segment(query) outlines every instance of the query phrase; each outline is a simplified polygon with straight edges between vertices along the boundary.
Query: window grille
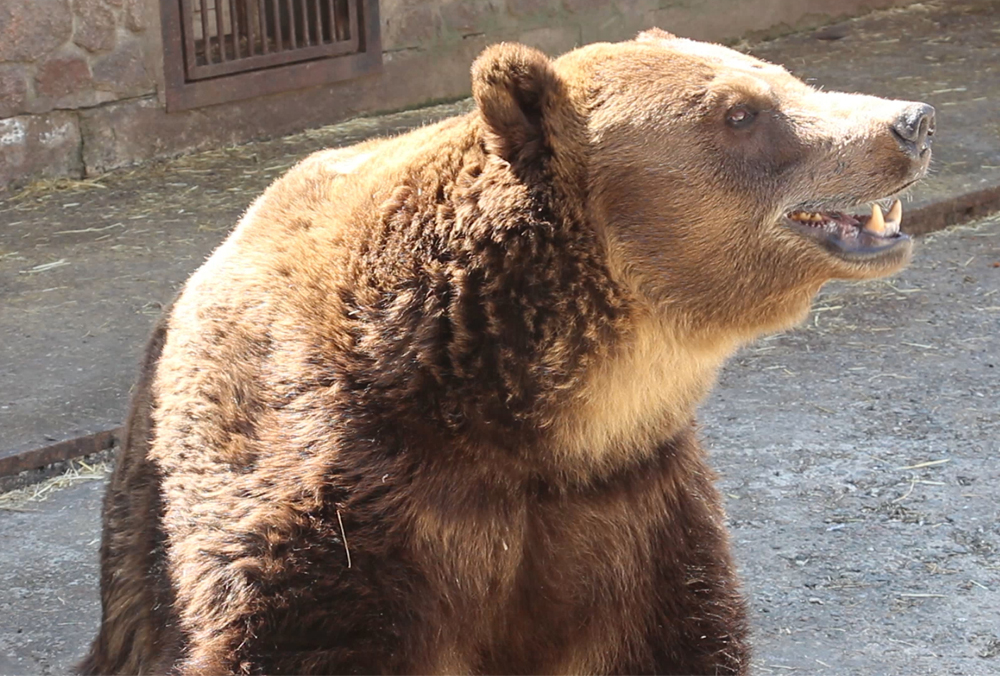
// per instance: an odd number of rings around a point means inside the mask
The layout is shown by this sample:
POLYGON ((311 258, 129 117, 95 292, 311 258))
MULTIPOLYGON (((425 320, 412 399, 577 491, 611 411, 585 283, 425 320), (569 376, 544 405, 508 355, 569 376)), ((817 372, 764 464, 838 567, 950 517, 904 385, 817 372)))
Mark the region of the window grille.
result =
POLYGON ((377 0, 162 0, 164 34, 164 64, 168 110, 176 110, 253 97, 355 77, 378 70, 381 64, 377 0))

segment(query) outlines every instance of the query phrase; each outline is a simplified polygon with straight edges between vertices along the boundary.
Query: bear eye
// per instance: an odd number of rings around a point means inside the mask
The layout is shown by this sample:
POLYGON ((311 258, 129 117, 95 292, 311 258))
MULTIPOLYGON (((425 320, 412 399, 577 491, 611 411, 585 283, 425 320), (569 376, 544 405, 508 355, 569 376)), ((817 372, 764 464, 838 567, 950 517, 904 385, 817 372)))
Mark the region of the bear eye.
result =
POLYGON ((744 104, 734 106, 727 111, 726 118, 726 124, 731 127, 739 129, 747 127, 755 120, 757 113, 744 104))

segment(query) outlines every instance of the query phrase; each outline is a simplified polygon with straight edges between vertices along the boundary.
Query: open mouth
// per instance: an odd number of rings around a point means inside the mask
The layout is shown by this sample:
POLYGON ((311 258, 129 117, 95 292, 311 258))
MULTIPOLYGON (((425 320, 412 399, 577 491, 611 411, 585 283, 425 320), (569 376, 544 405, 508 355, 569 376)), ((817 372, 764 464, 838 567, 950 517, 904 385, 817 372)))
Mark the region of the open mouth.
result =
POLYGON ((908 245, 911 239, 900 231, 902 208, 901 203, 897 198, 885 214, 879 203, 872 203, 870 214, 855 215, 839 211, 807 211, 799 209, 788 212, 785 216, 786 223, 795 230, 814 239, 836 256, 852 261, 867 260, 887 256, 908 245))

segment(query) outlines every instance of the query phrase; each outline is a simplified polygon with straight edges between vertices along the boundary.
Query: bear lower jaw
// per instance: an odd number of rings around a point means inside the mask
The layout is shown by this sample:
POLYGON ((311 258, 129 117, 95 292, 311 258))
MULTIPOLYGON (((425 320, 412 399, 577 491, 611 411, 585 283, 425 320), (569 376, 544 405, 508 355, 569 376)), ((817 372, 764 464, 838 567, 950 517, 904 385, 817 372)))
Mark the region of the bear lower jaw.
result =
POLYGON ((886 215, 878 203, 871 203, 871 215, 855 215, 840 211, 807 211, 803 209, 795 209, 787 213, 784 218, 785 225, 794 231, 818 243, 829 253, 842 260, 853 263, 879 264, 883 262, 890 267, 895 267, 912 246, 911 238, 899 230, 902 218, 902 206, 898 199, 893 202, 886 215))

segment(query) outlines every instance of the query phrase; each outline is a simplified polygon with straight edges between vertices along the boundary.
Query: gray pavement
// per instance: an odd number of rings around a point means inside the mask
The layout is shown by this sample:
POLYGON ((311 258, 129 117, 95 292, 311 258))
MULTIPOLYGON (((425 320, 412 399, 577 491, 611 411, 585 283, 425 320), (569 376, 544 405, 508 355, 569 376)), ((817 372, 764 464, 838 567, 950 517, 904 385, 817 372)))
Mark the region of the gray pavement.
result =
MULTIPOLYGON (((827 286, 803 327, 748 347, 729 364, 702 415, 703 431, 726 496, 735 548, 751 602, 757 674, 988 675, 1000 672, 1000 464, 1000 216, 930 236, 921 243, 913 266, 892 280, 827 286)), ((98 624, 97 556, 101 483, 94 480, 55 493, 43 502, 19 504, 19 511, 0 512, 0 674, 62 674, 83 652, 98 624)))
MULTIPOLYGON (((317 149, 353 143, 373 135, 393 133, 469 109, 469 102, 350 122, 283 139, 205 153, 84 182, 65 181, 35 188, 0 202, 0 457, 118 426, 123 416, 140 351, 152 322, 185 279, 221 241, 254 197, 296 160, 317 149)), ((959 0, 919 3, 905 9, 874 13, 820 34, 797 34, 751 47, 755 54, 782 64, 819 86, 930 102, 939 109, 933 176, 914 190, 904 230, 935 209, 960 217, 969 207, 968 196, 994 192, 1000 205, 1000 121, 995 102, 1000 99, 1000 0, 959 0)))
POLYGON ((98 553, 100 542, 100 510, 104 481, 86 481, 54 492, 44 501, 23 503, 14 511, 0 507, 0 624, 0 675, 66 674, 74 664, 82 658, 99 623, 100 607, 98 592, 98 553))

